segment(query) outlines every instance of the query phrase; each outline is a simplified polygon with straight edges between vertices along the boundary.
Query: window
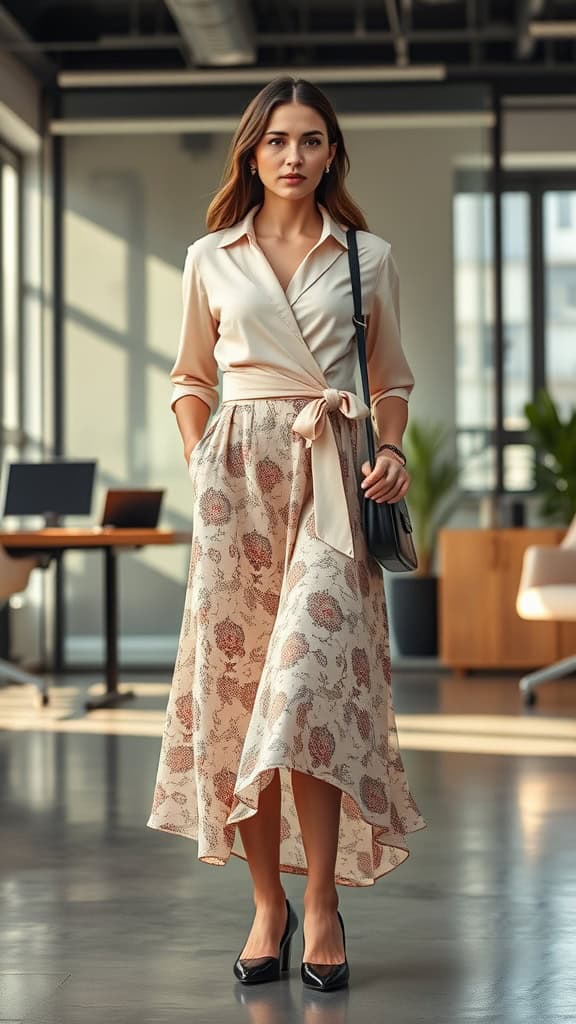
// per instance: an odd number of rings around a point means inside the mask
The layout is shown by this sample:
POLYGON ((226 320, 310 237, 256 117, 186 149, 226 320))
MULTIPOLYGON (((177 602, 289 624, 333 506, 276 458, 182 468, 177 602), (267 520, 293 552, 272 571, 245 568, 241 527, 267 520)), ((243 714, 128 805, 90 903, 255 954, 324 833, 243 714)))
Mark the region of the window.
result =
POLYGON ((570 191, 545 191, 543 197, 543 228, 544 250, 543 256, 545 293, 544 326, 543 330, 546 379, 548 388, 564 413, 568 413, 576 403, 576 218, 571 219, 570 214, 576 207, 576 190, 570 191), (560 217, 560 207, 569 213, 560 217))
POLYGON ((457 433, 464 488, 473 491, 495 490, 497 457, 502 459, 505 491, 525 491, 533 488, 532 452, 527 440, 524 406, 545 385, 565 413, 574 406, 576 393, 576 192, 569 179, 553 190, 542 176, 508 174, 502 199, 502 285, 504 338, 502 364, 497 368, 494 332, 493 265, 493 198, 491 193, 458 188, 454 197, 454 245, 457 433), (501 373, 503 409, 502 422, 497 422, 495 387, 501 373))
POLYGON ((574 222, 572 214, 573 210, 574 199, 569 192, 558 192, 556 196, 555 204, 556 208, 556 225, 559 230, 572 228, 574 222))

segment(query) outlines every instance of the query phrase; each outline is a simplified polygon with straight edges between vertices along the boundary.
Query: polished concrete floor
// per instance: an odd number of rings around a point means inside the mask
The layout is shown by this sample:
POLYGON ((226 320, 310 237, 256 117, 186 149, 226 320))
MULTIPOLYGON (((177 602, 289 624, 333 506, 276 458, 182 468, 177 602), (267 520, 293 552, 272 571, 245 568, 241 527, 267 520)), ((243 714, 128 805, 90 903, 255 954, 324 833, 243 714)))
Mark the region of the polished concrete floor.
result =
MULTIPOLYGON (((340 889, 352 975, 349 993, 318 996, 303 990, 298 973, 302 932, 297 933, 290 980, 250 989, 239 987, 230 971, 251 919, 251 899, 246 864, 234 858, 224 869, 198 864, 194 842, 146 829, 168 682, 138 675, 137 699, 116 712, 82 713, 82 696, 90 681, 82 676, 56 680, 51 707, 37 710, 30 690, 0 690, 0 1020, 57 1024, 269 1024, 372 1024, 575 1024, 576 1013, 576 680, 543 689, 537 708, 523 710, 514 679, 441 677, 396 674, 394 688, 400 740, 411 787, 429 827, 411 836, 409 860, 368 890, 340 889)), ((303 879, 285 875, 285 889, 301 914, 303 879)))

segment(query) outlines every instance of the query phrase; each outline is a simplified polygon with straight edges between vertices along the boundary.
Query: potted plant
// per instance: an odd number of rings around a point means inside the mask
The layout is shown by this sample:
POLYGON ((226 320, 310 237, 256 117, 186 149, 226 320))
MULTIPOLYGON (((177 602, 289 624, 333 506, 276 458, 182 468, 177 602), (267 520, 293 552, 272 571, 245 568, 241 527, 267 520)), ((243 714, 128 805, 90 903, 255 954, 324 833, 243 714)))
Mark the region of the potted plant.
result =
POLYGON ((536 489, 542 496, 540 511, 543 517, 568 525, 576 514, 576 407, 572 409, 565 422, 561 419, 556 405, 548 392, 542 388, 538 393, 534 402, 526 404, 525 411, 530 426, 528 436, 535 449, 535 479, 536 489))
POLYGON ((392 623, 400 654, 407 656, 435 656, 438 650, 437 625, 437 578, 434 572, 434 556, 438 530, 452 512, 457 496, 458 465, 450 449, 450 432, 443 423, 423 423, 411 419, 404 440, 404 448, 412 481, 407 497, 414 533, 414 541, 418 556, 418 569, 412 574, 390 574, 387 581, 390 590, 392 623))

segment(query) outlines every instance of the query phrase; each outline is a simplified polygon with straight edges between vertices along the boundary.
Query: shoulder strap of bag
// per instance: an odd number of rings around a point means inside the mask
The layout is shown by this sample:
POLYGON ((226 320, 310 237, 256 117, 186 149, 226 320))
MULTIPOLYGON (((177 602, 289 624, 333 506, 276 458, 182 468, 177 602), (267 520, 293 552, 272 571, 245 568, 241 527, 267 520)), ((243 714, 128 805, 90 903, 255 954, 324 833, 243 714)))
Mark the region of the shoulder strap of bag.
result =
MULTIPOLYGON (((346 232, 348 244, 348 252, 354 307, 353 323, 355 327, 359 361, 365 405, 371 407, 366 355, 365 333, 366 323, 362 311, 361 280, 357 244, 356 230, 350 227, 346 232)), ((370 466, 374 467, 375 462, 375 444, 371 417, 369 416, 365 419, 370 466)))

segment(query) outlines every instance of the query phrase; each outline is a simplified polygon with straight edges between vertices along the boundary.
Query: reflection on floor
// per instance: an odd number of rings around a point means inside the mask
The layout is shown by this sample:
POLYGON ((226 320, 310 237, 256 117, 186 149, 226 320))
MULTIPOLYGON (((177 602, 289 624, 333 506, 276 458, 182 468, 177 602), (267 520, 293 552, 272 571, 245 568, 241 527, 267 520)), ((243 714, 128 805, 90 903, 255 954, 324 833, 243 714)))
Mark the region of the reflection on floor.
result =
MULTIPOLYGON (((520 695, 516 692, 516 713, 487 713, 472 709, 465 714, 438 710, 430 713, 397 713, 397 725, 402 749, 441 750, 470 753, 521 755, 529 754, 562 757, 576 757, 576 718, 561 712, 562 705, 556 708, 554 716, 543 712, 544 701, 541 697, 539 710, 522 711, 520 695)), ((145 736, 161 736, 170 683, 136 681, 118 688, 134 690, 138 699, 115 710, 101 710, 85 713, 82 702, 87 693, 94 695, 104 692, 101 683, 84 686, 63 685, 50 688, 50 705, 45 709, 39 705, 36 689, 29 687, 0 689, 0 729, 15 731, 30 730, 145 736), (142 699, 162 698, 157 708, 141 708, 142 699)), ((576 683, 567 681, 557 685, 556 694, 566 694, 568 709, 571 697, 576 706, 576 683)), ((448 680, 438 682, 439 691, 478 686, 478 682, 448 680)), ((509 679, 499 683, 510 690, 515 684, 509 679)), ((550 695, 546 694, 547 706, 550 707, 550 695)))
MULTIPOLYGON (((167 680, 124 677, 138 699, 115 712, 83 712, 88 680, 80 676, 55 680, 50 708, 37 709, 33 690, 0 689, 0 903, 0 1020, 55 1024, 276 1024, 381 1024, 572 1024, 576 1018, 576 877, 573 870, 576 841, 576 685, 571 681, 542 688, 536 708, 523 709, 514 678, 457 678, 397 674, 393 689, 400 737, 409 781, 429 828, 410 837, 411 858, 369 890, 339 889, 352 971, 351 992, 320 997, 302 989, 298 972, 302 931, 297 934, 290 980, 248 990, 237 985, 230 969, 250 923, 251 897, 246 865, 234 857, 223 870, 198 863, 195 842, 146 829, 158 755, 160 734, 169 687, 167 680)), ((303 878, 284 875, 285 889, 302 916, 303 878)))

